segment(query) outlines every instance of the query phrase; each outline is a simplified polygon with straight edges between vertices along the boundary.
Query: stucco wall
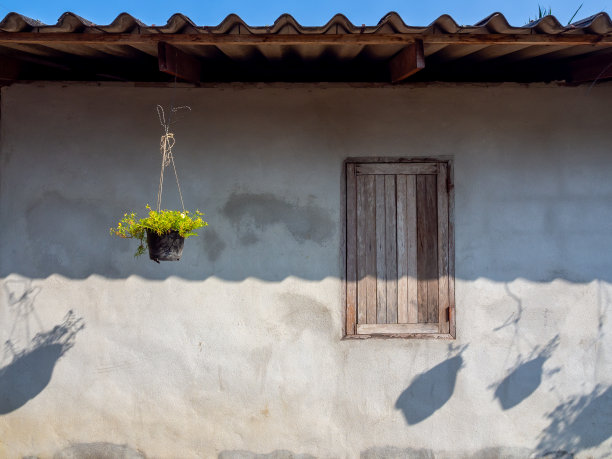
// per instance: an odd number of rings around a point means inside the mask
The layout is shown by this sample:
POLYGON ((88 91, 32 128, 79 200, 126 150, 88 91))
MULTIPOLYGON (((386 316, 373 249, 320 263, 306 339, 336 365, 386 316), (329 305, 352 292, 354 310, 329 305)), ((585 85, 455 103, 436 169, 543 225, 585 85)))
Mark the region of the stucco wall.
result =
MULTIPOLYGON (((0 200, 0 343, 6 343, 0 361, 0 457, 139 457, 291 457, 521 457, 561 451, 600 458, 612 454, 612 257, 612 130, 610 110, 612 84, 573 88, 554 85, 431 85, 390 87, 335 85, 228 85, 206 88, 157 88, 128 85, 48 84, 13 85, 2 89, 0 200), (349 156, 440 156, 454 157, 455 187, 457 341, 342 339, 342 161, 349 156), (144 258, 133 259, 134 242, 110 237, 107 230, 128 210, 144 211, 144 204, 154 203, 157 190, 160 130, 154 105, 172 102, 193 108, 175 126, 175 155, 187 208, 204 210, 210 226, 187 241, 182 261, 158 265, 144 258)), ((164 208, 179 205, 171 175, 165 181, 164 208)))

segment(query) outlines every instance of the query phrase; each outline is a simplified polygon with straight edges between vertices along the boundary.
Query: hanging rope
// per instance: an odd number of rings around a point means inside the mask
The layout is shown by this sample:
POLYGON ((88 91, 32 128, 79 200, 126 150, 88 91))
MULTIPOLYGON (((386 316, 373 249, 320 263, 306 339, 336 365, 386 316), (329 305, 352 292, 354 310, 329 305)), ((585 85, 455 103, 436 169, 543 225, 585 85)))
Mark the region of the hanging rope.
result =
MULTIPOLYGON (((161 205, 163 189, 164 173, 166 166, 172 165, 174 172, 182 208, 183 212, 185 211, 180 185, 177 172, 175 165, 172 149, 175 144, 174 134, 170 130, 170 118, 166 120, 164 109, 161 105, 157 105, 157 111, 160 123, 164 132, 160 141, 160 152, 162 156, 162 160, 157 200, 157 212, 161 211, 161 205)), ((181 107, 171 108, 171 114, 181 109, 187 109, 192 110, 187 106, 183 106, 181 107)))

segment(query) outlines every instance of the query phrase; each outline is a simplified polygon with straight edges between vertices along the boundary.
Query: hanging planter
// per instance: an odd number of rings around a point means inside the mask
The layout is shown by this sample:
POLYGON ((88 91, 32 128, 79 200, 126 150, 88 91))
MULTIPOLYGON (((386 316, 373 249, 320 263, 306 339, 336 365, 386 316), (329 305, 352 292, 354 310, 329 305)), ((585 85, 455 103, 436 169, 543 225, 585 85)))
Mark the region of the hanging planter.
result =
POLYGON ((193 214, 188 211, 165 210, 159 211, 152 210, 149 205, 145 207, 149 210, 149 217, 139 219, 135 213, 125 214, 117 227, 111 228, 111 234, 126 238, 135 238, 141 241, 134 256, 139 256, 149 251, 150 259, 157 262, 162 261, 178 261, 181 257, 185 238, 198 235, 193 231, 208 225, 202 218, 203 214, 196 210, 193 214))
POLYGON ((177 231, 171 231, 163 235, 159 235, 152 231, 147 231, 147 242, 150 259, 159 263, 159 261, 179 261, 182 254, 185 238, 181 236, 177 231))
POLYGON ((135 213, 125 213, 123 218, 119 221, 117 227, 111 228, 109 233, 124 238, 135 238, 141 241, 134 256, 140 256, 148 250, 150 259, 158 263, 162 261, 177 261, 181 259, 185 238, 197 235, 194 231, 209 224, 202 219, 203 213, 197 210, 191 213, 184 208, 183 201, 173 156, 172 151, 175 142, 173 133, 169 132, 170 121, 166 122, 162 107, 158 105, 157 110, 164 133, 161 138, 160 148, 162 156, 162 162, 157 202, 157 210, 152 210, 150 206, 146 206, 149 212, 148 217, 139 219, 135 213), (161 210, 164 170, 168 164, 172 164, 175 174, 182 210, 161 210))

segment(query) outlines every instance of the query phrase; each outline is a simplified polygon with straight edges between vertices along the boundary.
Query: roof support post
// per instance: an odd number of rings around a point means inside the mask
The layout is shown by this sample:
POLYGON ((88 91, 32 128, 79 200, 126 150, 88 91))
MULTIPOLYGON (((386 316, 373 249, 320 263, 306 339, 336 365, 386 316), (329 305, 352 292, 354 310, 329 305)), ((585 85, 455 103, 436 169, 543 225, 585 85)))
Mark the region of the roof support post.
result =
POLYGON ((193 83, 199 83, 201 80, 201 62, 196 58, 165 42, 158 42, 158 56, 159 70, 163 72, 193 83))
POLYGON ((389 66, 391 81, 393 83, 397 83, 407 78, 425 67, 425 60, 423 48, 423 42, 420 40, 416 40, 415 42, 405 47, 389 61, 389 66))

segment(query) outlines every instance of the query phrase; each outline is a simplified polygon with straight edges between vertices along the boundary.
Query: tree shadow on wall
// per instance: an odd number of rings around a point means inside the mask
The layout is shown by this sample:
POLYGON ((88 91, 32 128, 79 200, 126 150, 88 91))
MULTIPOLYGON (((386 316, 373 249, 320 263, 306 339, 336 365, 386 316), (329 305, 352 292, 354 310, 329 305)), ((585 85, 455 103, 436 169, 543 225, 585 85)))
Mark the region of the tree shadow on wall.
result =
MULTIPOLYGON (((604 387, 599 385, 589 394, 572 396, 561 403, 552 411, 545 415, 550 422, 540 435, 537 450, 543 453, 550 451, 565 451, 576 453, 586 449, 598 446, 612 437, 612 386, 604 387)), ((607 452, 612 456, 612 448, 607 452)))
MULTIPOLYGON (((564 397, 554 409, 546 414, 549 424, 539 436, 538 451, 544 453, 557 450, 564 450, 575 454, 587 449, 599 446, 612 437, 612 385, 605 385, 597 384, 590 393, 578 394, 568 397, 564 397)), ((598 319, 597 334, 592 341, 587 350, 592 350, 597 354, 598 344, 606 339, 606 321, 612 301, 607 290, 602 288, 601 282, 599 282, 598 291, 598 319)), ((607 451, 604 450, 600 457, 612 457, 612 444, 609 444, 607 451)), ((603 355, 595 358, 599 363, 603 355)), ((599 370, 605 372, 605 366, 599 370)))
POLYGON ((536 345, 532 342, 531 337, 522 331, 520 323, 523 317, 524 309, 521 298, 512 292, 506 282, 504 287, 510 298, 515 301, 517 310, 506 319, 503 324, 493 329, 495 333, 507 328, 513 331, 512 343, 508 350, 508 354, 503 364, 505 368, 511 352, 517 352, 516 360, 513 366, 508 369, 505 376, 500 380, 487 387, 494 390, 494 396, 500 404, 503 410, 508 410, 518 405, 534 393, 541 384, 543 375, 551 375, 561 370, 557 368, 544 372, 544 365, 559 345, 559 335, 554 336, 545 346, 536 345), (528 350, 526 356, 524 351, 519 352, 527 346, 528 350))
POLYGON ((458 372, 463 366, 463 353, 467 348, 467 344, 459 348, 454 348, 449 344, 449 352, 452 356, 426 372, 415 377, 407 389, 402 392, 395 404, 395 408, 402 411, 406 421, 410 425, 416 424, 428 418, 445 404, 451 397, 454 391, 458 372))
POLYGON ((8 295, 9 305, 13 311, 15 319, 8 338, 5 344, 5 351, 9 356, 11 362, 0 368, 0 415, 9 413, 19 408, 38 395, 48 385, 57 362, 73 345, 77 333, 84 328, 82 319, 76 317, 73 311, 69 311, 60 324, 47 331, 40 331, 30 340, 30 328, 31 316, 35 317, 36 323, 41 324, 34 310, 34 298, 40 291, 39 287, 32 288, 31 281, 13 281, 9 284, 5 283, 4 288, 8 295), (17 328, 23 328, 28 343, 22 350, 16 350, 12 338, 17 328))
MULTIPOLYGON (((494 396, 499 402, 503 410, 507 410, 519 404, 535 392, 542 382, 542 377, 544 373, 543 366, 550 357, 559 344, 559 335, 557 335, 542 347, 536 346, 528 356, 524 357, 519 354, 517 361, 514 366, 502 380, 488 387, 491 389, 495 388, 494 396)), ((546 374, 552 374, 559 369, 554 369, 546 374)))

